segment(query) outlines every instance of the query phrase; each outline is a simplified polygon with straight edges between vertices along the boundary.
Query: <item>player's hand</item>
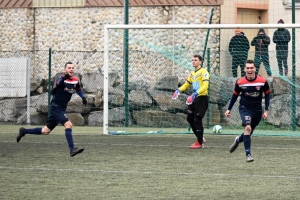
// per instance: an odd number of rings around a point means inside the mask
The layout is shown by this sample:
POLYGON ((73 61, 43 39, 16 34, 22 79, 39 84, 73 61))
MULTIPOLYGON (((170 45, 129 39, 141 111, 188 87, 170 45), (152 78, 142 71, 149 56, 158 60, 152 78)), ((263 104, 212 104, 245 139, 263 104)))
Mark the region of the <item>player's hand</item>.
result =
POLYGON ((180 93, 179 89, 177 89, 174 93, 172 97, 172 99, 177 99, 180 93))
POLYGON ((65 74, 62 76, 64 80, 68 79, 72 79, 72 75, 71 77, 69 74, 65 74))
POLYGON ((83 105, 87 105, 87 101, 86 98, 83 98, 82 101, 83 105))
POLYGON ((264 112, 262 116, 262 118, 266 119, 268 116, 268 111, 267 110, 265 111, 264 112))
POLYGON ((187 98, 186 103, 187 105, 191 105, 193 102, 195 98, 198 94, 197 92, 194 92, 192 95, 187 98))
POLYGON ((226 117, 230 116, 231 112, 232 111, 228 110, 225 112, 225 115, 226 117))

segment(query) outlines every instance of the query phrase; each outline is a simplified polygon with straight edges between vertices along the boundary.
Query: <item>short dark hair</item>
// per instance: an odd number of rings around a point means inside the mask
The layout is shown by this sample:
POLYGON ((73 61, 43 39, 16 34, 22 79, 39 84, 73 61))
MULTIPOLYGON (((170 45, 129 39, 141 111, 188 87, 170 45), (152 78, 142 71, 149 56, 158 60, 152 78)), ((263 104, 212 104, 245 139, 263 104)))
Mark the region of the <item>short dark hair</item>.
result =
POLYGON ((192 57, 197 58, 200 60, 198 61, 202 61, 202 57, 199 55, 197 54, 192 57))
POLYGON ((248 64, 254 64, 254 68, 255 66, 256 68, 254 60, 246 60, 244 64, 245 67, 247 63, 248 64))
POLYGON ((73 64, 73 63, 69 61, 69 62, 66 63, 64 67, 65 69, 68 64, 73 64))

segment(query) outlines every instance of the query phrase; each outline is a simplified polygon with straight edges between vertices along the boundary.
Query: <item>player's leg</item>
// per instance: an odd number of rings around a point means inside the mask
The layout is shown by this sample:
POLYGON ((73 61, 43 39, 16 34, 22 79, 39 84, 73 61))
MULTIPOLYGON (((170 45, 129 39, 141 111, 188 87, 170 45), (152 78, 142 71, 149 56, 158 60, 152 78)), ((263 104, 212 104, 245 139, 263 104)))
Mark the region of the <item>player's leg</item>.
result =
POLYGON ((198 96, 200 97, 196 97, 194 101, 195 107, 195 121, 196 133, 198 142, 202 147, 203 149, 203 139, 204 129, 202 121, 203 121, 203 117, 205 116, 206 111, 208 107, 208 97, 206 96, 198 96))
POLYGON ((21 139, 23 137, 27 134, 41 135, 42 133, 42 128, 39 127, 35 128, 27 128, 21 127, 19 130, 19 134, 17 136, 16 140, 18 143, 21 139))
POLYGON ((78 148, 74 146, 73 138, 72 133, 72 125, 71 120, 70 122, 69 120, 64 123, 62 123, 65 127, 65 132, 66 140, 67 140, 70 151, 70 156, 72 157, 84 151, 84 149, 82 148, 78 148))
POLYGON ((60 123, 65 126, 65 135, 68 145, 70 152, 70 154, 72 157, 79 153, 80 153, 85 149, 80 149, 74 146, 73 138, 72 133, 72 124, 67 117, 67 116, 64 109, 56 109, 55 112, 50 112, 53 113, 52 116, 55 120, 55 121, 60 123))
POLYGON ((40 135, 42 134, 47 135, 56 127, 57 123, 55 121, 51 120, 51 116, 50 116, 47 121, 48 121, 46 126, 42 128, 41 127, 31 128, 26 128, 22 127, 19 129, 19 133, 16 140, 18 142, 20 141, 22 137, 23 137, 27 134, 40 135), (49 126, 49 122, 50 120, 50 124, 49 126), (49 127, 51 128, 48 128, 49 127))
POLYGON ((195 124, 194 119, 195 121, 194 112, 194 104, 190 105, 189 104, 187 111, 187 120, 190 125, 191 129, 192 127, 193 132, 195 135, 197 139, 196 142, 191 145, 190 148, 195 148, 193 147, 199 146, 197 133, 196 130, 195 124))
MULTIPOLYGON (((248 134, 248 132, 246 132, 246 126, 251 124, 251 116, 248 111, 248 110, 241 106, 239 108, 239 113, 242 121, 242 125, 244 128, 244 134, 243 132, 240 136, 236 136, 233 143, 230 148, 230 153, 233 153, 235 151, 239 144, 240 143, 244 142, 244 146, 245 144, 245 139, 246 137, 246 142, 248 147, 248 140, 247 142, 248 137, 244 135, 248 134)), ((250 133, 249 134, 250 136, 250 133)))

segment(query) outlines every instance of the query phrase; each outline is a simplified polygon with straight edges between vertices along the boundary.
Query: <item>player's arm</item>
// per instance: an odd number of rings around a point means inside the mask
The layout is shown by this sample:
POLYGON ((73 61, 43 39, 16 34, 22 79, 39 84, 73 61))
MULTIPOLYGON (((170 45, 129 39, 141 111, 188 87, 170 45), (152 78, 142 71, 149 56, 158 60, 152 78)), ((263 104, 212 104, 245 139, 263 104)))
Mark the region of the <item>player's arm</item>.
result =
POLYGON ((237 99, 239 95, 240 91, 240 89, 237 82, 236 82, 234 91, 229 104, 227 111, 225 112, 225 116, 229 116, 231 112, 231 110, 237 99))
POLYGON ((209 79, 210 77, 208 72, 206 70, 202 76, 202 84, 200 88, 197 92, 198 95, 202 93, 203 93, 208 90, 209 84, 209 79))
POLYGON ((62 86, 63 85, 65 80, 67 79, 71 79, 72 77, 68 74, 64 74, 60 76, 59 77, 56 82, 56 86, 62 86))
POLYGON ((184 91, 190 87, 192 83, 191 80, 191 76, 190 74, 187 80, 182 86, 175 90, 174 95, 173 93, 172 99, 177 99, 180 93, 184 91))
POLYGON ((76 93, 82 98, 82 102, 85 106, 87 103, 87 102, 86 98, 83 93, 82 89, 79 83, 79 81, 76 87, 76 93))
POLYGON ((188 79, 186 81, 182 86, 178 88, 179 92, 182 92, 188 89, 192 84, 191 75, 189 75, 188 79))
POLYGON ((266 82, 264 86, 265 102, 265 109, 264 113, 262 117, 265 118, 269 117, 268 116, 268 111, 270 103, 270 91, 271 93, 268 82, 266 82))

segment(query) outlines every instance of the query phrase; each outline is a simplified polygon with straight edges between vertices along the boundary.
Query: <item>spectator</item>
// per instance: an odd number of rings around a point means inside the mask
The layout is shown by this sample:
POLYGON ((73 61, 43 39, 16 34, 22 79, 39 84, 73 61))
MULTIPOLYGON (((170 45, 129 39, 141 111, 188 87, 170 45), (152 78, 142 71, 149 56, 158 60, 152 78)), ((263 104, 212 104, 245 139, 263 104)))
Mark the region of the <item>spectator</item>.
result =
MULTIPOLYGON (((274 33, 273 38, 273 42, 276 43, 276 56, 278 64, 279 71, 280 75, 283 75, 283 66, 284 68, 285 76, 289 75, 288 74, 288 67, 287 63, 288 51, 288 42, 290 42, 290 33, 287 29, 283 28, 278 28, 274 33)), ((281 18, 278 22, 278 24, 284 24, 284 22, 281 18)))
POLYGON ((229 44, 229 51, 232 57, 232 71, 233 77, 237 77, 237 70, 239 65, 241 70, 241 75, 242 77, 245 76, 244 67, 244 62, 247 60, 248 56, 248 52, 250 48, 249 43, 249 41, 240 28, 236 28, 235 31, 235 36, 232 37, 229 44))
POLYGON ((255 55, 254 59, 256 70, 256 74, 258 74, 261 62, 262 64, 262 61, 264 65, 266 70, 269 77, 273 76, 272 75, 269 62, 269 58, 268 47, 270 43, 270 39, 266 34, 264 30, 265 29, 259 29, 257 36, 253 38, 253 39, 251 42, 251 46, 255 46, 255 55))

